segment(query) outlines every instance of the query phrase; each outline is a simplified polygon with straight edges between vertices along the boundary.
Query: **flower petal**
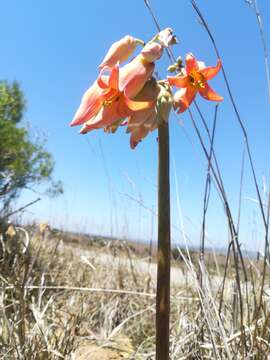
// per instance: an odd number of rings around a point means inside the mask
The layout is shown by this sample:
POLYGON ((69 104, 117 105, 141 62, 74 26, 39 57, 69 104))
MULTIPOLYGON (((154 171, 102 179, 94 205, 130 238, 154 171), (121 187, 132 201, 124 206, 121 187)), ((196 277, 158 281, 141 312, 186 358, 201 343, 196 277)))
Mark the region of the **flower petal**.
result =
POLYGON ((103 79, 100 75, 97 79, 97 83, 101 89, 108 89, 108 84, 103 80, 104 76, 103 79))
POLYGON ((119 92, 117 90, 108 88, 107 91, 103 91, 102 95, 102 99, 105 101, 111 101, 111 99, 115 97, 119 92))
POLYGON ((131 116, 129 117, 128 122, 127 132, 131 132, 138 127, 145 123, 152 114, 155 113, 155 109, 150 108, 150 109, 143 110, 139 111, 133 112, 131 116))
POLYGON ((202 88, 198 89, 198 91, 203 98, 207 100, 216 101, 223 101, 223 97, 219 95, 205 82, 205 84, 204 88, 202 88))
POLYGON ((113 134, 118 130, 116 129, 120 128, 118 127, 123 125, 123 119, 121 118, 119 119, 110 125, 104 128, 104 131, 108 133, 113 133, 113 134))
POLYGON ((131 54, 135 51, 136 45, 143 42, 128 35, 127 35, 118 41, 112 44, 108 52, 99 66, 101 70, 104 66, 113 67, 117 62, 121 63, 128 59, 131 54))
MULTIPOLYGON (((131 148, 134 149, 141 140, 145 138, 148 134, 150 132, 156 129, 157 127, 157 115, 155 110, 153 110, 149 115, 148 113, 148 117, 144 118, 143 122, 142 122, 135 127, 131 127, 127 132, 131 132, 130 143, 131 148)), ((132 123, 134 122, 132 118, 133 116, 137 117, 135 116, 139 113, 136 113, 130 117, 129 122, 132 123)))
POLYGON ((186 87, 188 83, 188 76, 176 76, 174 77, 168 77, 168 81, 171 86, 175 86, 181 88, 186 87))
POLYGON ((194 99, 197 91, 194 87, 189 87, 181 89, 175 93, 174 98, 174 106, 177 110, 178 108, 178 113, 182 113, 183 112, 188 108, 194 99))
POLYGON ((144 122, 144 126, 150 131, 155 131, 153 130, 157 129, 158 125, 157 120, 157 115, 156 111, 153 111, 146 121, 144 122))
POLYGON ((195 70, 197 71, 199 70, 199 66, 195 57, 192 53, 188 53, 186 56, 186 68, 187 76, 191 71, 195 70))
POLYGON ((137 101, 129 99, 125 94, 124 96, 123 94, 125 103, 130 110, 134 111, 138 111, 148 109, 154 106, 155 102, 156 101, 137 101))
POLYGON ((121 96, 117 103, 117 111, 120 117, 123 119, 131 115, 132 111, 133 110, 130 110, 126 104, 125 100, 123 96, 121 96))
POLYGON ((125 93, 130 99, 136 96, 144 86, 146 82, 152 75, 155 67, 154 63, 143 62, 141 56, 139 55, 129 63, 124 66, 120 69, 119 90, 121 91, 125 91, 125 93))
POLYGON ((92 130, 101 128, 109 126, 116 122, 120 117, 117 110, 117 103, 113 103, 111 106, 103 107, 100 110, 96 116, 86 122, 79 132, 82 134, 84 134, 92 130))
POLYGON ((128 125, 127 132, 133 131, 135 129, 145 123, 152 114, 155 114, 155 106, 154 106, 156 103, 157 97, 160 91, 160 89, 155 79, 151 78, 152 79, 148 80, 143 88, 139 93, 133 100, 133 101, 140 102, 153 102, 153 105, 149 108, 144 109, 139 111, 133 111, 131 115, 128 120, 128 125))
POLYGON ((141 54, 140 54, 144 61, 151 63, 161 58, 161 57, 163 53, 163 46, 157 43, 153 42, 154 43, 147 43, 143 49, 142 48, 141 54))
POLYGON ((95 82, 85 93, 82 98, 81 103, 70 125, 71 126, 81 125, 82 124, 96 115, 101 108, 102 106, 102 91, 98 85, 97 86, 97 82, 95 82))
POLYGON ((104 90, 107 89, 108 89, 109 86, 108 81, 104 81, 107 80, 109 78, 108 75, 104 75, 105 70, 106 71, 110 71, 110 68, 106 67, 104 67, 100 72, 98 77, 97 79, 97 83, 100 88, 104 90))
POLYGON ((111 73, 109 79, 109 87, 113 89, 118 90, 119 88, 119 63, 112 68, 111 73))
POLYGON ((220 70, 222 65, 220 59, 218 59, 218 62, 216 66, 211 67, 207 67, 201 70, 200 69, 200 73, 204 76, 206 80, 210 80, 215 77, 220 70))
POLYGON ((141 126, 137 128, 131 133, 130 140, 130 146, 133 150, 135 148, 142 139, 146 137, 149 131, 146 127, 142 126, 141 126))

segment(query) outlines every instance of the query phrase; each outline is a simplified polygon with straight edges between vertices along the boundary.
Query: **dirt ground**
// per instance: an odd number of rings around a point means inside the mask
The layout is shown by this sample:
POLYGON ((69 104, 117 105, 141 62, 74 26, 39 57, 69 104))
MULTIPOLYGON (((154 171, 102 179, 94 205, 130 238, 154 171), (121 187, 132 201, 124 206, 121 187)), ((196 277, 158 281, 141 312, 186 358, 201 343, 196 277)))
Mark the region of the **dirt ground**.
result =
POLYGON ((134 352, 131 342, 128 338, 122 336, 108 342, 107 346, 99 346, 96 344, 84 344, 79 347, 74 354, 73 360, 78 360, 121 360, 130 359, 130 355, 134 352))

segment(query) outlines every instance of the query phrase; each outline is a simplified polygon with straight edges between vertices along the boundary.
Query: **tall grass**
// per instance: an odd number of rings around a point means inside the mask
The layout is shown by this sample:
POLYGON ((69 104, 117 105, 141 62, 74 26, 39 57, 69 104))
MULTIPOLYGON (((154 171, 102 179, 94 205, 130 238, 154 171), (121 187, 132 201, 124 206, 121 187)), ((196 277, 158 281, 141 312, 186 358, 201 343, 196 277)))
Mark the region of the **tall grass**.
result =
MULTIPOLYGON (((126 243, 122 241, 105 242, 88 239, 84 240, 78 236, 57 232, 45 236, 28 229, 27 233, 17 229, 13 238, 1 235, 1 273, 0 359, 75 359, 77 349, 89 349, 94 345, 121 354, 121 342, 124 336, 132 344, 125 356, 130 359, 155 359, 155 333, 153 324, 155 320, 155 263, 149 266, 147 252, 140 254, 126 243), (29 236, 29 244, 25 247, 25 236, 29 236)), ((270 350, 269 295, 263 293, 261 309, 260 299, 261 273, 264 261, 245 259, 245 266, 248 270, 248 283, 240 282, 243 293, 243 332, 240 326, 234 330, 234 281, 236 270, 229 258, 227 267, 224 256, 215 254, 218 259, 216 263, 213 253, 207 252, 205 264, 197 261, 198 255, 179 248, 178 254, 173 261, 171 300, 171 316, 170 337, 171 359, 213 358, 218 359, 241 359, 245 356, 251 359, 263 359, 270 350), (216 264, 223 270, 226 265, 226 282, 221 293, 223 282, 217 274, 216 264), (203 271, 203 287, 198 274, 203 271), (223 304, 220 309, 221 294, 223 304), (248 291, 244 292, 247 284, 248 291)))

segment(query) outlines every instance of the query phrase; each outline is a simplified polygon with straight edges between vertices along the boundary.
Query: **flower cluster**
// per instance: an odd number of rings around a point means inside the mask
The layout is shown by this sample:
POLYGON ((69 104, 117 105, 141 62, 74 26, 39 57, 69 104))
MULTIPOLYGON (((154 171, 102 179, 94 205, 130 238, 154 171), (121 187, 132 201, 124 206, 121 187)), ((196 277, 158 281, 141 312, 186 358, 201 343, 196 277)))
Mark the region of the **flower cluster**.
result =
POLYGON ((82 125, 80 133, 85 134, 92 130, 102 128, 107 132, 115 132, 120 125, 126 125, 127 131, 130 135, 130 145, 133 149, 150 132, 156 129, 160 121, 168 121, 169 114, 172 106, 180 112, 185 111, 193 100, 197 92, 206 99, 210 100, 219 101, 223 99, 211 89, 207 82, 215 76, 222 66, 220 60, 216 67, 206 67, 203 62, 198 62, 192 54, 187 54, 185 70, 178 64, 172 67, 180 70, 178 75, 169 77, 165 80, 157 81, 153 76, 156 61, 161 58, 164 48, 177 43, 176 39, 171 28, 167 28, 159 33, 145 45, 143 41, 127 35, 113 44, 99 66, 99 74, 96 80, 85 93, 70 126, 82 125), (144 46, 139 54, 131 61, 120 67, 134 52, 138 44, 144 46), (181 88, 173 97, 171 86, 181 88))

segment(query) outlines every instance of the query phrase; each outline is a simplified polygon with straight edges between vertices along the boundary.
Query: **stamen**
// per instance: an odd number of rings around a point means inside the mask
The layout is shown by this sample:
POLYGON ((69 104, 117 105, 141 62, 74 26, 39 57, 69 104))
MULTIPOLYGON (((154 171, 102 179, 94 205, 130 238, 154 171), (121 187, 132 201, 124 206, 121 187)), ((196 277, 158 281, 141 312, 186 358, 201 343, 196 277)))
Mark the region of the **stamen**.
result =
POLYGON ((205 88, 205 79, 204 75, 199 72, 196 72, 194 71, 189 74, 189 81, 191 85, 197 88, 205 88))
POLYGON ((121 92, 119 95, 119 93, 113 96, 109 99, 103 101, 103 106, 106 107, 110 106, 113 102, 117 102, 119 99, 121 95, 121 92))
POLYGON ((195 78, 191 75, 189 75, 189 80, 192 86, 193 86, 197 85, 195 83, 195 78))

